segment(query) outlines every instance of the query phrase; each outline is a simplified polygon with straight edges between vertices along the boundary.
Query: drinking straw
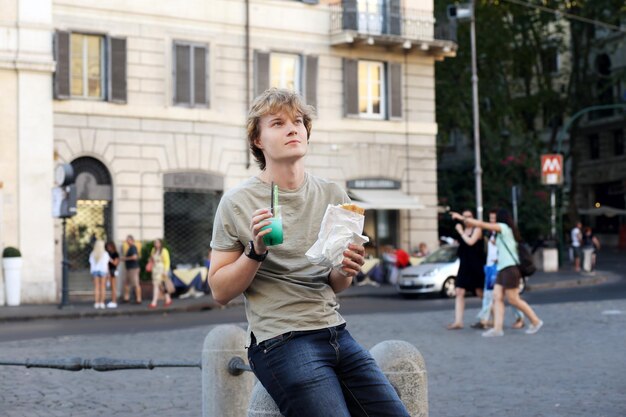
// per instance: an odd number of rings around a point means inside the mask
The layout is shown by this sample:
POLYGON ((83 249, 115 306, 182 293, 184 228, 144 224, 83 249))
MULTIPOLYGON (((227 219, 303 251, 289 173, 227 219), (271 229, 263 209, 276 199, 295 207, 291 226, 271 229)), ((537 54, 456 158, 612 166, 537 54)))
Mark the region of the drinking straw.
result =
POLYGON ((275 192, 274 183, 272 180, 271 185, 271 200, 270 207, 272 215, 273 217, 274 215, 274 208, 275 192))
POLYGON ((271 202, 272 210, 272 214, 274 217, 275 213, 275 207, 279 206, 278 205, 278 185, 275 185, 272 181, 272 204, 271 202))

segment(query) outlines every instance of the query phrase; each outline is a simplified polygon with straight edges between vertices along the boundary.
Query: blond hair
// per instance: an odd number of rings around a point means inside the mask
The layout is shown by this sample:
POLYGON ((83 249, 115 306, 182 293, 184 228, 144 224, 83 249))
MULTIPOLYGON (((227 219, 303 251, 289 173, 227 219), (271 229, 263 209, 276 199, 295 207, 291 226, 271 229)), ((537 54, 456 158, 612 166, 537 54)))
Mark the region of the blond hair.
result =
POLYGON ((312 117, 316 110, 311 106, 306 104, 300 95, 290 90, 274 88, 270 88, 254 99, 249 111, 247 119, 247 135, 249 147, 257 162, 261 170, 265 170, 266 164, 265 157, 261 149, 256 146, 255 141, 259 138, 261 131, 259 123, 261 118, 269 114, 276 114, 284 110, 294 121, 298 117, 302 117, 304 125, 307 131, 307 141, 309 140, 312 128, 312 117))
POLYGON ((103 240, 97 240, 95 241, 93 249, 91 253, 96 262, 99 262, 105 252, 105 244, 103 240))

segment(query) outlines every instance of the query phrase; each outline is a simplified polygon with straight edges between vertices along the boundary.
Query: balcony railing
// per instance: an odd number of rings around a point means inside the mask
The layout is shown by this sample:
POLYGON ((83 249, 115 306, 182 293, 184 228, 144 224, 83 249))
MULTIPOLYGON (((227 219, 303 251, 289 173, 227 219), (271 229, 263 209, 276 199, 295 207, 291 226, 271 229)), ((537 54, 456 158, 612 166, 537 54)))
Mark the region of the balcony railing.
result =
POLYGON ((431 11, 401 7, 399 1, 372 0, 360 2, 353 0, 347 1, 343 0, 330 4, 331 29, 331 36, 347 32, 352 32, 356 34, 375 37, 394 38, 404 41, 416 41, 425 42, 440 40, 456 42, 456 26, 447 24, 438 24, 431 11))

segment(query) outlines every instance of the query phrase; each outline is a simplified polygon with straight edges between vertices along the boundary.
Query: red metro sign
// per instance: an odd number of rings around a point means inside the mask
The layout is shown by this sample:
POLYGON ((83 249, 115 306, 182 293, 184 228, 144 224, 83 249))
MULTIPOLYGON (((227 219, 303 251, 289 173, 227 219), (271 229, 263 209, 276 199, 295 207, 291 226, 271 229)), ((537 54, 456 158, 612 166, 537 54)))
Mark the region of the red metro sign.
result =
POLYGON ((542 184, 547 185, 561 185, 563 182, 563 159, 562 155, 558 154, 545 154, 541 156, 542 184))

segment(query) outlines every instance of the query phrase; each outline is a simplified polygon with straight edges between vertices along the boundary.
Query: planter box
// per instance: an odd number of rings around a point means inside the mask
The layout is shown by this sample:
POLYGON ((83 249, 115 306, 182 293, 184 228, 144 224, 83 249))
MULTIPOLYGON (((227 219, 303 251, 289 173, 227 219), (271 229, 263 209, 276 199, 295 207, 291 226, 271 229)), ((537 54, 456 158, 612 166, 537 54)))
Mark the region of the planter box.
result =
POLYGON ((3 258, 2 262, 3 264, 5 286, 6 302, 7 306, 19 306, 21 299, 21 281, 22 257, 16 257, 14 258, 3 258))

